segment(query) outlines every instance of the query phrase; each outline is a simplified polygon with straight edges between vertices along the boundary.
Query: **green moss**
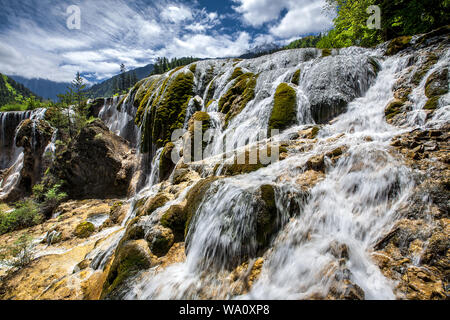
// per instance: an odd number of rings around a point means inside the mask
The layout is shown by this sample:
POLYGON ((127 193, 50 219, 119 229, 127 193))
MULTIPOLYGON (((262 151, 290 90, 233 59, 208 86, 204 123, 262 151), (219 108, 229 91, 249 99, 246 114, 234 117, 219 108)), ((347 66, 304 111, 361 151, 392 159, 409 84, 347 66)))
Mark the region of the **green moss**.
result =
POLYGON ((434 96, 436 97, 429 98, 426 103, 424 107, 425 110, 434 110, 438 108, 439 104, 439 98, 440 100, 441 96, 434 96))
POLYGON ((296 85, 299 85, 299 83, 301 71, 300 69, 296 71, 293 76, 291 82, 296 85))
POLYGON ((105 280, 104 289, 102 293, 102 299, 113 293, 117 289, 130 277, 141 270, 148 269, 151 265, 148 253, 138 244, 139 242, 130 241, 120 248, 112 265, 106 281, 105 280))
POLYGON ((229 82, 233 80, 238 78, 239 77, 245 73, 241 70, 243 69, 239 67, 237 68, 235 68, 233 73, 231 77, 228 81, 229 82))
POLYGON ((184 239, 185 230, 187 219, 187 213, 184 207, 179 205, 175 205, 170 207, 167 211, 162 217, 160 221, 161 225, 172 230, 176 239, 180 240, 184 239))
POLYGON ((168 202, 171 200, 164 194, 159 194, 157 195, 147 202, 145 209, 143 213, 145 213, 142 215, 151 215, 153 212, 162 207, 168 202))
POLYGON ((197 66, 197 64, 192 64, 189 68, 190 71, 195 74, 197 66))
POLYGON ((332 52, 332 50, 327 48, 323 49, 322 50, 322 57, 324 57, 331 56, 332 52))
POLYGON ((154 254, 159 257, 165 256, 173 245, 174 241, 174 236, 170 230, 167 230, 167 232, 161 232, 157 234, 152 237, 150 245, 151 251, 154 254))
POLYGON ((310 138, 313 139, 315 139, 317 136, 320 130, 321 129, 317 126, 313 127, 312 129, 310 138))
POLYGON ((144 93, 144 97, 141 99, 136 115, 135 123, 139 126, 141 125, 142 121, 142 119, 149 103, 149 98, 153 95, 157 85, 159 82, 160 78, 158 77, 153 80, 150 84, 148 89, 144 90, 142 90, 142 93, 144 93))
POLYGON ((397 99, 395 99, 395 100, 389 103, 385 109, 385 115, 387 120, 389 120, 391 119, 396 115, 402 112, 402 108, 404 104, 404 101, 397 99))
POLYGON ((87 221, 79 224, 76 228, 74 232, 74 235, 79 238, 87 238, 91 236, 95 231, 95 227, 91 222, 87 222, 87 221))
POLYGON ((219 111, 226 114, 225 121, 225 127, 227 127, 229 122, 245 108, 250 101, 254 99, 255 95, 255 89, 258 76, 257 76, 252 73, 246 73, 239 76, 236 80, 236 84, 231 87, 227 92, 219 101, 219 111))
POLYGON ((148 152, 152 143, 159 148, 163 146, 170 141, 172 132, 176 129, 182 128, 184 123, 187 105, 193 93, 194 75, 190 72, 180 72, 173 80, 169 82, 169 78, 165 79, 159 90, 157 97, 152 102, 152 108, 145 118, 146 121, 143 123, 141 148, 143 153, 148 152))
POLYGON ((274 106, 272 110, 271 116, 269 120, 268 134, 270 134, 272 129, 284 130, 296 123, 297 105, 296 91, 292 87, 285 83, 281 83, 278 87, 275 94, 274 101, 274 106))
POLYGON ((432 73, 428 78, 425 85, 425 94, 428 98, 432 98, 436 96, 440 96, 446 94, 448 91, 448 70, 449 69, 445 68, 444 69, 438 70, 432 73))
POLYGON ((386 55, 391 56, 396 54, 402 50, 408 47, 410 43, 412 37, 410 36, 402 36, 392 40, 389 44, 386 53, 386 55))
POLYGON ((124 102, 128 96, 128 94, 127 94, 123 96, 119 102, 117 106, 117 110, 120 111, 121 111, 121 107, 124 102))
MULTIPOLYGON (((245 161, 242 161, 242 155, 235 158, 233 163, 225 163, 222 170, 222 174, 228 176, 232 176, 251 173, 267 166, 271 163, 263 164, 260 158, 260 153, 266 154, 268 158, 272 156, 272 148, 267 149, 267 146, 262 149, 257 151, 256 156, 256 160, 250 161, 250 156, 251 154, 249 150, 245 150, 245 161), (255 163, 249 163, 251 162, 257 162, 255 163)), ((279 147, 279 154, 289 151, 284 147, 279 147)), ((214 169, 216 175, 217 170, 220 165, 219 165, 214 169)), ((253 149, 252 152, 256 152, 253 149)))

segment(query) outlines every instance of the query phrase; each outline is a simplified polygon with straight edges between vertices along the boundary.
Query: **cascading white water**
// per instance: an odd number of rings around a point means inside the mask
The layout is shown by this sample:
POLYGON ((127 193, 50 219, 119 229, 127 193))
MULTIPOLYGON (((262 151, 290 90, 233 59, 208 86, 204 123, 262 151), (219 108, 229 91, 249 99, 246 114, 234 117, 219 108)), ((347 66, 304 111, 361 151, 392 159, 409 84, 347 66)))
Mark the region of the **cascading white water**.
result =
MULTIPOLYGON (((266 253, 261 275, 249 293, 237 298, 248 299, 302 299, 317 295, 326 295, 336 278, 338 271, 365 291, 365 299, 394 299, 393 283, 386 279, 371 258, 371 251, 378 238, 391 227, 396 218, 395 214, 397 206, 409 196, 413 187, 410 170, 389 153, 391 139, 403 131, 385 123, 384 110, 393 95, 392 88, 401 70, 407 65, 408 57, 390 57, 381 62, 381 70, 373 85, 356 80, 355 90, 364 96, 349 103, 347 111, 321 130, 317 141, 310 151, 292 155, 285 160, 246 175, 223 179, 213 184, 199 208, 189 230, 186 262, 169 266, 160 273, 152 271, 125 296, 129 299, 175 299, 232 298, 225 267, 237 257, 254 254, 256 249, 254 223, 254 200, 261 185, 270 184, 275 187, 279 221, 284 227, 273 241, 271 250, 266 253), (326 158, 326 178, 311 189, 308 198, 297 197, 299 210, 294 217, 290 217, 289 194, 304 194, 295 181, 295 177, 302 173, 308 160, 313 156, 325 154, 339 147, 347 148, 346 155, 334 164, 326 158), (338 257, 331 253, 333 244, 345 245, 349 254, 343 270, 338 257)), ((247 116, 253 119, 252 131, 258 126, 256 109, 270 106, 271 95, 267 94, 250 103, 246 109, 230 123, 234 130, 240 132, 241 138, 248 142, 248 135, 243 134, 247 129, 247 116), (256 117, 251 116, 253 109, 256 117)), ((304 72, 297 92, 303 92, 301 99, 313 95, 308 90, 316 79, 307 76, 309 71, 317 67, 307 62, 302 65, 304 72)), ((293 73, 292 69, 267 78, 269 83, 281 83, 293 73)), ((207 110, 213 115, 217 111, 213 103, 207 110)), ((273 92, 276 84, 269 89, 258 88, 263 92, 273 92)), ((308 107, 308 103, 299 103, 299 109, 308 107)), ((377 54, 364 50, 361 55, 377 54)), ((276 139, 282 140, 289 135, 283 134, 276 139)), ((342 53, 354 54, 351 48, 342 53)), ((291 132, 303 128, 297 127, 287 131, 291 132)), ((438 113, 434 117, 446 117, 438 113)), ((420 86, 423 92, 424 82, 420 86)))
POLYGON ((127 96, 120 106, 118 104, 125 96, 116 96, 110 99, 105 99, 104 105, 99 113, 99 117, 113 133, 114 133, 130 142, 135 147, 138 143, 138 135, 139 137, 138 129, 135 123, 136 110, 132 103, 132 97, 127 96))
MULTIPOLYGON (((36 109, 31 111, 17 112, 8 112, 0 113, 0 165, 0 169, 7 169, 4 178, 0 182, 0 199, 4 199, 16 185, 20 179, 20 173, 23 167, 23 157, 24 159, 23 149, 16 146, 16 131, 19 126, 24 120, 29 119, 33 121, 33 135, 35 134, 35 120, 43 119, 45 115, 46 109, 36 109)), ((35 140, 33 136, 33 142, 34 147, 35 140)))

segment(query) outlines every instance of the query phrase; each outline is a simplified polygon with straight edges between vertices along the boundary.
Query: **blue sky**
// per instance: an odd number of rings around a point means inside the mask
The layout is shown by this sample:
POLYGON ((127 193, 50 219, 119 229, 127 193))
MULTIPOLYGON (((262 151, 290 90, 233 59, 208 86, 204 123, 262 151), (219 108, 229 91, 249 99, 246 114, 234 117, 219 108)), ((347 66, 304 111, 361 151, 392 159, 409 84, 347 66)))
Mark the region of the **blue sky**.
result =
POLYGON ((78 70, 91 82, 96 82, 110 77, 118 73, 120 63, 124 63, 128 68, 140 67, 152 62, 156 57, 163 56, 172 57, 191 56, 206 58, 237 56, 256 46, 268 43, 284 44, 302 36, 328 30, 332 27, 332 17, 323 10, 324 0, 198 0, 189 1, 169 0, 62 0, 0 0, 0 72, 11 75, 18 75, 30 78, 43 78, 55 81, 70 81, 78 70), (72 5, 79 6, 81 14, 81 27, 78 31, 67 28, 67 8, 72 5))

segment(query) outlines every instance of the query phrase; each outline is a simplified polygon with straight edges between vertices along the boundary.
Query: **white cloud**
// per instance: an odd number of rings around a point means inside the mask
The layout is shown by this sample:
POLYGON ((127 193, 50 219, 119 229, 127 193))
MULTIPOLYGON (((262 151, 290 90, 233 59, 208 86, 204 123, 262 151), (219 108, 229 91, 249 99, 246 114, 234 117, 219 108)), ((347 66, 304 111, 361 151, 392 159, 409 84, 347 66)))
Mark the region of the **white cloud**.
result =
POLYGON ((277 19, 283 9, 287 6, 290 1, 288 0, 232 0, 239 5, 233 7, 236 12, 242 14, 243 20, 248 24, 254 27, 258 27, 266 23, 277 19))
POLYGON ((233 7, 235 11, 241 14, 244 22, 254 27, 260 27, 265 24, 270 24, 269 30, 270 34, 279 38, 289 38, 301 36, 302 34, 314 33, 327 30, 332 27, 332 18, 326 15, 326 13, 322 10, 325 4, 325 0, 232 0, 238 5, 233 7), (282 21, 278 21, 282 12, 287 12, 281 20, 282 21))
POLYGON ((286 38, 298 36, 303 34, 320 32, 328 30, 333 26, 332 22, 329 16, 326 16, 323 12, 323 1, 317 1, 308 3, 301 7, 293 8, 289 11, 279 24, 269 29, 272 34, 280 38, 286 38))
POLYGON ((217 36, 213 36, 201 34, 186 35, 181 38, 177 38, 165 48, 158 52, 160 56, 176 57, 185 56, 193 56, 201 58, 228 57, 237 56, 246 51, 249 47, 249 43, 251 39, 249 34, 245 32, 241 32, 235 38, 225 35, 217 36))
POLYGON ((193 17, 191 10, 188 8, 183 6, 179 6, 171 5, 166 8, 162 11, 161 16, 163 20, 170 21, 176 23, 178 23, 187 20, 191 20, 193 17))

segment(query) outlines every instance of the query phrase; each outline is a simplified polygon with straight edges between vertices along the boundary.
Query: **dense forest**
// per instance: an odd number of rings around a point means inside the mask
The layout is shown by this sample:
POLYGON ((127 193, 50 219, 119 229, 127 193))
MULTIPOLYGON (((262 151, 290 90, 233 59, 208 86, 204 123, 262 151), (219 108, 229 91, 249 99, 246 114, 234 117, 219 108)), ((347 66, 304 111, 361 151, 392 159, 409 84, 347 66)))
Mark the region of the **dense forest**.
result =
POLYGON ((91 98, 104 97, 108 97, 112 96, 116 94, 120 94, 124 91, 131 87, 138 81, 148 76, 153 70, 153 64, 149 64, 143 67, 128 71, 120 72, 122 73, 111 78, 93 86, 86 90, 86 97, 91 98))

